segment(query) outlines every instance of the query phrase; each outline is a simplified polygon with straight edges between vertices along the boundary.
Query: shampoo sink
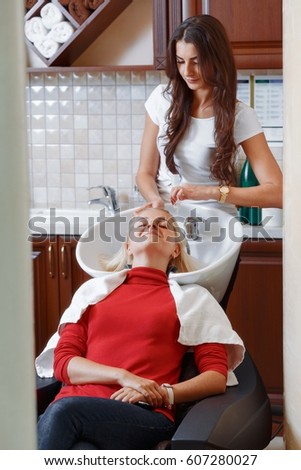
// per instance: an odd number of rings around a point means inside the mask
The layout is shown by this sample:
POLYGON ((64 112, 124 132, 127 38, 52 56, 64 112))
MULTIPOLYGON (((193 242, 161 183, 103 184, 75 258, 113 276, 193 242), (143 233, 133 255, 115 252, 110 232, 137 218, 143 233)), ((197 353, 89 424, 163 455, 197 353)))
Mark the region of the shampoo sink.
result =
MULTIPOLYGON (((187 241, 189 253, 196 259, 199 267, 197 270, 187 273, 171 273, 169 277, 176 280, 179 284, 186 284, 195 283, 207 288, 218 301, 222 299, 228 285, 238 257, 243 236, 242 224, 233 216, 221 210, 210 207, 210 204, 195 204, 183 203, 177 207, 166 206, 176 219, 184 232, 186 217, 194 217, 201 220, 197 239, 187 241)), ((76 252, 77 261, 83 270, 93 277, 99 277, 108 273, 99 269, 99 260, 101 256, 109 257, 116 253, 124 242, 128 229, 129 220, 134 216, 134 209, 121 212, 113 217, 108 217, 86 230, 82 235, 77 245, 76 252)))

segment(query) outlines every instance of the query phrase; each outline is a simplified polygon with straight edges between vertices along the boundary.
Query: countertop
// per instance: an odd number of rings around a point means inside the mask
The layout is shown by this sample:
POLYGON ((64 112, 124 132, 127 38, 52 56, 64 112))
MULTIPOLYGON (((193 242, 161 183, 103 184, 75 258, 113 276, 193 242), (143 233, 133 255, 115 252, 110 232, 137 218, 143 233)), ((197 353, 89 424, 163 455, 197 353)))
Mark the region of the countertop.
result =
POLYGON ((246 224, 243 227, 244 236, 245 238, 256 239, 269 239, 267 240, 276 239, 282 239, 283 237, 283 227, 281 226, 272 226, 268 225, 258 226, 253 226, 246 224))

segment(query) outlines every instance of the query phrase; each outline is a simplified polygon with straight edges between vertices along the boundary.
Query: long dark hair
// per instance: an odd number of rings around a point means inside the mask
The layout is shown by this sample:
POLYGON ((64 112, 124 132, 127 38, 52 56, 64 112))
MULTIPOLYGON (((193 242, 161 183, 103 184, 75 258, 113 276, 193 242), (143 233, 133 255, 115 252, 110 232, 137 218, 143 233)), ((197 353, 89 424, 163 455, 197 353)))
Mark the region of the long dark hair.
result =
POLYGON ((203 79, 212 89, 212 99, 215 122, 216 157, 211 167, 212 177, 224 184, 229 184, 235 180, 234 171, 234 164, 236 149, 234 138, 234 129, 237 83, 237 74, 232 49, 226 32, 222 24, 216 18, 209 15, 201 15, 186 19, 183 23, 176 28, 170 40, 167 53, 167 64, 166 73, 169 80, 165 93, 171 95, 171 105, 168 111, 167 118, 168 125, 166 134, 167 142, 165 149, 166 162, 167 166, 172 173, 177 174, 178 170, 175 164, 174 155, 177 146, 184 134, 191 120, 191 112, 193 101, 193 92, 188 87, 179 73, 176 58, 176 43, 181 40, 194 45, 197 51, 200 68, 203 79))

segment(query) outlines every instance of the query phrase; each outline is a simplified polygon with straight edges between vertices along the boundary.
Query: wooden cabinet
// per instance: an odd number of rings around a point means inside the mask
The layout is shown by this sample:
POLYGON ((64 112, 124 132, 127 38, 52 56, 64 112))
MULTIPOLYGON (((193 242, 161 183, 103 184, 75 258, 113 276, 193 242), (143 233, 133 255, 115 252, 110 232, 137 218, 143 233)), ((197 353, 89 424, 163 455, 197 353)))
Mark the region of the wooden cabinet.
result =
POLYGON ((243 339, 260 372, 269 395, 276 397, 283 394, 283 358, 282 353, 283 349, 282 326, 283 303, 282 272, 282 240, 248 240, 242 244, 239 267, 234 287, 229 299, 227 313, 234 328, 243 339))
POLYGON ((28 10, 25 15, 25 22, 30 20, 35 17, 40 17, 41 10, 47 3, 52 3, 58 8, 62 15, 64 21, 71 23, 74 31, 70 38, 60 45, 57 51, 52 54, 49 58, 41 54, 33 42, 25 38, 28 47, 34 51, 43 61, 48 66, 70 66, 84 51, 117 17, 133 0, 103 0, 95 10, 91 10, 89 15, 83 22, 82 20, 86 14, 80 15, 81 8, 86 8, 81 4, 74 10, 79 14, 75 15, 70 14, 68 7, 63 6, 58 0, 38 0, 33 7, 28 10))
POLYGON ((76 260, 75 251, 78 237, 70 236, 48 236, 47 238, 39 236, 32 236, 33 254, 34 296, 35 322, 35 330, 36 354, 39 354, 52 334, 56 331, 59 319, 64 311, 70 303, 73 294, 78 287, 89 277, 79 266, 76 260))
POLYGON ((165 68, 166 47, 170 36, 177 25, 184 19, 190 16, 201 14, 210 14, 218 18, 224 25, 231 41, 238 69, 282 69, 282 0, 239 0, 208 0, 204 3, 200 0, 154 0, 154 47, 155 67, 160 70, 165 68))
POLYGON ((237 66, 239 69, 254 68, 282 68, 282 0, 248 0, 209 0, 208 5, 208 13, 216 17, 224 24, 232 44, 237 66))

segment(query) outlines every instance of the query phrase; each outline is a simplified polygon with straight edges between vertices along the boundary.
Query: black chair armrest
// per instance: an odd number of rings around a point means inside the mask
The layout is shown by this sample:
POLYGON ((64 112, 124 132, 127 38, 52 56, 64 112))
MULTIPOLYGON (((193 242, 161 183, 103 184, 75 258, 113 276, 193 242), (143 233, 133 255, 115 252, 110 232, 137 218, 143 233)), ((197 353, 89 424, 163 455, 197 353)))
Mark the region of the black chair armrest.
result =
POLYGON ((270 402, 258 372, 250 356, 247 352, 244 361, 236 370, 236 375, 240 384, 233 387, 228 387, 224 394, 206 398, 194 405, 183 419, 171 441, 171 449, 227 449, 231 450, 248 449, 263 449, 270 443, 272 428, 272 418, 270 402))
POLYGON ((60 389, 62 384, 53 377, 49 378, 42 378, 36 375, 36 383, 37 405, 37 411, 38 415, 42 414, 44 411, 54 398, 60 389))

